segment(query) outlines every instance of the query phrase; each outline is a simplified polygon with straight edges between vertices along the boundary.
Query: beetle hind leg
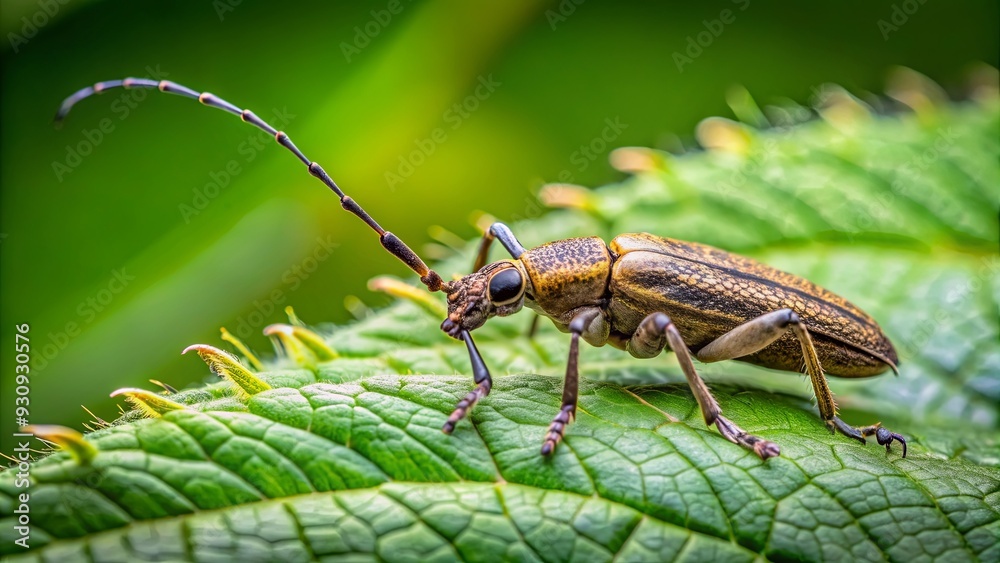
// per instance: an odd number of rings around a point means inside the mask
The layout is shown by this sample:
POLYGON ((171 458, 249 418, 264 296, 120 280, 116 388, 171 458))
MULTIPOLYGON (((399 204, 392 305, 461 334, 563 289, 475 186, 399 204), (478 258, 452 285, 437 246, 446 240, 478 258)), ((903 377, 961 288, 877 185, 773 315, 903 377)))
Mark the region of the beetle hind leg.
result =
POLYGON ((716 400, 695 370, 690 353, 677 328, 665 313, 653 313, 645 318, 628 341, 626 348, 633 356, 640 358, 654 357, 668 345, 674 352, 683 371, 708 426, 715 425, 723 436, 730 441, 750 450, 764 460, 780 455, 780 448, 777 444, 760 438, 749 433, 721 414, 721 410, 716 400))
POLYGON ((906 458, 907 448, 907 443, 905 439, 902 435, 892 432, 881 426, 881 423, 863 427, 854 427, 846 423, 836 415, 826 423, 832 432, 840 431, 844 435, 858 440, 863 444, 867 444, 866 438, 870 436, 875 436, 877 443, 886 447, 887 453, 891 451, 891 445, 893 441, 898 441, 902 447, 902 457, 906 458))
POLYGON ((790 309, 782 309, 759 316, 735 328, 716 339, 698 351, 697 356, 701 361, 710 362, 739 358, 753 354, 768 346, 790 330, 800 342, 806 371, 811 380, 821 417, 831 432, 839 432, 864 444, 868 436, 875 436, 878 443, 890 451, 892 441, 898 441, 902 446, 902 456, 906 457, 906 443, 905 438, 884 428, 879 423, 862 427, 854 427, 846 423, 837 416, 837 407, 825 376, 809 332, 799 315, 790 309))

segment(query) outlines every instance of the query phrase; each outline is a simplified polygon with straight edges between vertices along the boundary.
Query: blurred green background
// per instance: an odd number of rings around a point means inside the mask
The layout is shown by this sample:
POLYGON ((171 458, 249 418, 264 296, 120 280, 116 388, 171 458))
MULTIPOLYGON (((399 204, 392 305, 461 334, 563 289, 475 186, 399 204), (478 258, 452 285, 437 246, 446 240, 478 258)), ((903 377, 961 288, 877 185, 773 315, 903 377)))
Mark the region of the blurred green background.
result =
POLYGON ((534 195, 542 183, 563 180, 594 186, 619 177, 607 164, 607 153, 584 155, 579 148, 603 133, 606 119, 628 125, 607 145, 670 148, 690 142, 696 123, 710 115, 730 115, 724 93, 741 83, 763 104, 783 97, 806 103, 821 83, 836 82, 856 93, 882 91, 887 68, 904 64, 947 86, 960 83, 970 62, 999 63, 996 2, 844 2, 833 4, 730 2, 651 5, 645 2, 414 2, 298 2, 294 6, 245 0, 151 1, 4 1, 2 8, 2 209, 0 279, 2 284, 0 445, 6 453, 13 447, 14 324, 29 322, 36 361, 31 383, 31 422, 79 426, 89 418, 80 405, 109 420, 118 412, 107 392, 157 379, 179 388, 205 379, 205 365, 178 352, 194 342, 219 344, 218 327, 227 326, 260 352, 270 348, 260 329, 285 318, 281 308, 291 304, 306 322, 348 321, 344 298, 353 294, 372 307, 388 300, 365 289, 367 280, 379 274, 407 275, 407 270, 381 250, 370 230, 353 218, 286 152, 231 116, 170 95, 115 90, 78 106, 60 131, 50 121, 63 97, 94 81, 156 74, 194 88, 211 91, 282 125, 301 149, 324 167, 383 224, 419 250, 432 241, 433 225, 466 240, 478 235, 469 218, 479 209, 509 221, 544 212, 534 195), (430 140, 438 128, 446 134, 442 143, 430 140), (213 179, 227 185, 216 192, 207 186, 213 179), (679 69, 675 52, 689 58, 679 69))

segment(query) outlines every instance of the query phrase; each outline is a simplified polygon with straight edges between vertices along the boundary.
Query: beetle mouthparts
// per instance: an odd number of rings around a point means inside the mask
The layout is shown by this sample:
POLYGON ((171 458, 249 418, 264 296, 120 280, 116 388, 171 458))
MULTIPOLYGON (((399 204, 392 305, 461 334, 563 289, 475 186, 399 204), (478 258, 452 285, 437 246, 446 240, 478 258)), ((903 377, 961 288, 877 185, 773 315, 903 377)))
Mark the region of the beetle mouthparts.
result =
POLYGON ((450 319, 446 319, 442 322, 441 327, 442 331, 443 331, 453 338, 461 340, 460 336, 461 328, 459 324, 454 322, 450 319))

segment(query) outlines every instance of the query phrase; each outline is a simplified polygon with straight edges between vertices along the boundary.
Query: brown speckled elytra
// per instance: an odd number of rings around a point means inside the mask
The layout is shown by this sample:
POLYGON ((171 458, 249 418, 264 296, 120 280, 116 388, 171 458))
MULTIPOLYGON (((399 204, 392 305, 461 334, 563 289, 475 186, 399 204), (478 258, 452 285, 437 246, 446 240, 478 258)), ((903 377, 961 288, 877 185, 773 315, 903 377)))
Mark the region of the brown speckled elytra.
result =
POLYGON ((807 373, 811 380, 821 416, 829 429, 864 442, 871 435, 889 451, 893 440, 899 441, 906 456, 905 438, 876 424, 857 428, 842 421, 823 373, 843 377, 866 377, 897 369, 897 355, 890 341, 871 317, 844 299, 804 279, 709 246, 644 234, 620 234, 608 244, 596 236, 554 241, 526 251, 506 225, 495 222, 484 235, 472 274, 447 283, 399 238, 384 229, 333 181, 320 165, 306 158, 285 133, 276 130, 249 110, 243 110, 211 94, 201 93, 169 81, 130 78, 98 83, 77 92, 64 101, 55 118, 59 122, 79 100, 111 88, 150 88, 195 99, 205 105, 223 109, 272 135, 340 198, 341 206, 361 219, 379 235, 382 246, 417 274, 429 291, 447 293, 449 315, 440 328, 453 338, 466 342, 476 387, 459 402, 442 429, 448 434, 491 389, 491 376, 469 333, 492 317, 512 315, 526 305, 571 335, 561 409, 550 425, 540 453, 551 455, 575 414, 578 395, 578 354, 580 338, 597 347, 608 343, 638 358, 652 358, 668 347, 675 353, 708 426, 715 425, 724 437, 766 459, 780 454, 779 445, 753 436, 723 416, 716 401, 694 368, 692 356, 705 363, 733 359, 782 370, 807 373), (513 258, 486 264, 492 241, 498 240, 513 258))

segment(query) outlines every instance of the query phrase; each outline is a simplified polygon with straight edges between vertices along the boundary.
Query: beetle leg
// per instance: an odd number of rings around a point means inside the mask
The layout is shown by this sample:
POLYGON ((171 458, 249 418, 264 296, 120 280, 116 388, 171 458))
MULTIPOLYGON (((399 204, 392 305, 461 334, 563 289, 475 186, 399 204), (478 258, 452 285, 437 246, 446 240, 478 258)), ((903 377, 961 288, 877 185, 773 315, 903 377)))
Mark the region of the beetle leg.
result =
POLYGON ((511 256, 516 259, 520 257, 525 251, 524 247, 521 245, 512 232, 506 225, 500 222, 496 222, 484 233, 473 268, 473 272, 479 271, 487 262, 489 249, 494 239, 499 239, 501 243, 511 256))
POLYGON ((838 430, 847 436, 857 439, 866 445, 866 437, 875 435, 877 443, 886 447, 887 452, 891 451, 891 444, 893 440, 899 441, 902 446, 902 457, 906 458, 907 444, 905 439, 901 434, 894 433, 883 427, 878 423, 864 427, 853 427, 843 421, 838 417, 834 415, 833 419, 826 422, 832 433, 838 430))
POLYGON ((460 400, 444 425, 442 429, 446 434, 451 434, 459 421, 466 416, 479 400, 489 394, 492 386, 492 381, 490 373, 469 332, 463 330, 461 335, 467 346, 470 357, 476 387, 460 400))
POLYGON ((821 417, 831 431, 838 431, 865 444, 867 436, 875 436, 878 444, 886 446, 888 452, 892 440, 900 441, 903 448, 903 458, 906 454, 906 441, 901 435, 893 433, 877 424, 864 427, 852 427, 837 417, 837 407, 818 358, 811 336, 798 314, 789 309, 781 309, 758 317, 736 327, 699 350, 697 357, 706 363, 743 357, 757 352, 771 344, 790 329, 800 342, 807 373, 811 380, 821 417))
POLYGON ((721 410, 716 400, 695 370, 689 350, 676 327, 665 313, 654 313, 645 318, 627 343, 626 349, 635 357, 644 358, 654 357, 667 345, 673 350, 684 373, 708 426, 715 424, 721 434, 730 441, 753 451, 763 460, 780 454, 780 449, 778 445, 750 434, 728 419, 721 415, 721 410))
POLYGON ((538 330, 539 322, 541 317, 538 313, 533 314, 533 315, 527 331, 526 336, 529 339, 533 339, 538 330))
MULTIPOLYGON (((484 233, 472 271, 477 272, 487 263, 489 250, 494 240, 499 239, 501 243, 512 257, 516 259, 520 257, 525 251, 525 250, 507 226, 500 222, 494 222, 488 230, 484 233)), ((533 338, 537 330, 540 316, 535 314, 528 329, 527 336, 530 340, 533 338)))
POLYGON ((579 370, 578 364, 579 354, 579 343, 581 335, 590 328, 594 320, 602 314, 599 308, 585 308, 575 315, 569 326, 571 339, 562 397, 562 407, 550 425, 546 438, 541 449, 542 456, 548 456, 554 451, 557 444, 562 440, 567 426, 574 419, 578 400, 578 392, 579 370))

